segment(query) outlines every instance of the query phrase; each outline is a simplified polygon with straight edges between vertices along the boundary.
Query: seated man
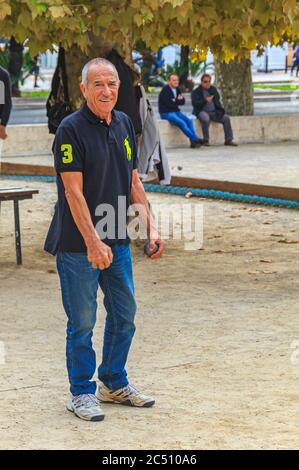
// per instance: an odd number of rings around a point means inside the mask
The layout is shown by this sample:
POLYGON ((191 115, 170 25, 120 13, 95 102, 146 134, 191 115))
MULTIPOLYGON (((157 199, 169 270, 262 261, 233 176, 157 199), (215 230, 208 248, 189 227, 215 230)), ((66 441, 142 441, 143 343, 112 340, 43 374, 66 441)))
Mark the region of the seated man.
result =
POLYGON ((215 87, 211 85, 211 76, 208 74, 203 74, 201 78, 201 85, 192 91, 191 97, 193 108, 193 114, 199 119, 201 123, 204 141, 204 145, 209 146, 209 127, 210 121, 218 122, 223 124, 225 137, 225 145, 236 146, 238 145, 233 142, 233 135, 230 118, 226 113, 222 105, 221 105, 219 93, 215 87))
POLYGON ((185 100, 178 87, 179 83, 179 77, 175 74, 171 74, 168 78, 167 85, 164 86, 159 95, 159 112, 162 119, 167 120, 171 123, 179 127, 182 131, 190 140, 190 147, 193 148, 200 147, 202 141, 195 132, 192 120, 180 111, 179 105, 185 105, 185 100))

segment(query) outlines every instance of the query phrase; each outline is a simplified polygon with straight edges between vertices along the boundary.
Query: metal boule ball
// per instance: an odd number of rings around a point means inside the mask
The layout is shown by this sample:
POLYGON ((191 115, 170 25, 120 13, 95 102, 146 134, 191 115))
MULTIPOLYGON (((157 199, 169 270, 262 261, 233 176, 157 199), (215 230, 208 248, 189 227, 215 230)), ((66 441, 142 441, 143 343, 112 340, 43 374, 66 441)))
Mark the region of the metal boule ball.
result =
POLYGON ((150 251, 150 243, 151 242, 147 241, 144 246, 144 253, 149 257, 150 257, 155 253, 158 251, 159 247, 157 243, 154 244, 154 250, 150 251))

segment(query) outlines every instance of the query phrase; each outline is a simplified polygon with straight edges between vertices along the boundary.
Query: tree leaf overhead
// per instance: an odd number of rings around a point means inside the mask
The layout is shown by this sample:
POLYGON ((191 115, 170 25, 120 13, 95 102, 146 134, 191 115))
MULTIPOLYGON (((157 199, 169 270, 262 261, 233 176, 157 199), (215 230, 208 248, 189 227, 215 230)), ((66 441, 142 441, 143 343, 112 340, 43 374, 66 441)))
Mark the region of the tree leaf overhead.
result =
POLYGON ((133 45, 137 39, 141 39, 154 50, 169 43, 188 44, 191 48, 201 50, 201 56, 209 47, 217 59, 228 62, 235 57, 247 57, 249 52, 258 45, 264 45, 268 43, 279 44, 284 40, 299 37, 299 17, 298 6, 295 0, 239 0, 235 2, 228 0, 98 0, 91 1, 70 0, 0 0, 0 26, 1 36, 11 37, 12 32, 19 42, 29 39, 32 52, 43 51, 58 43, 68 48, 74 43, 84 51, 88 47, 89 41, 88 32, 104 35, 107 40, 119 45, 125 41, 133 45))

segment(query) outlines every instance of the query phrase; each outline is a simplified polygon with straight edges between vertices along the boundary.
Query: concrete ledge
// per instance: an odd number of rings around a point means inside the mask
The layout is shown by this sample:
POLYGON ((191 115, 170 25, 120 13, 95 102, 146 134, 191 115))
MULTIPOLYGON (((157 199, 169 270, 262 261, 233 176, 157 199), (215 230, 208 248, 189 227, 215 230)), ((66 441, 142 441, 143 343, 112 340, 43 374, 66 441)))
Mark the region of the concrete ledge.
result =
MULTIPOLYGON (((261 115, 257 116, 243 116, 231 117, 235 140, 239 143, 266 143, 299 140, 299 115, 261 115)), ((52 145, 54 136, 48 132, 47 124, 38 124, 36 125, 12 125, 8 127, 9 138, 3 142, 2 156, 33 155, 46 155, 51 153, 52 145)), ((181 147, 185 147, 189 146, 189 141, 180 130, 166 121, 160 119, 159 124, 160 132, 165 144, 167 148, 181 147)), ((223 128, 221 124, 211 123, 210 130, 210 142, 213 144, 223 144, 224 141, 223 128)), ((198 133, 201 137, 201 128, 198 120, 194 120, 198 133)))
POLYGON ((51 152, 54 136, 49 133, 47 125, 43 124, 36 124, 32 125, 29 124, 25 125, 12 125, 8 126, 8 133, 9 137, 3 143, 2 156, 15 156, 38 155, 50 154, 51 152))
MULTIPOLYGON (((231 118, 235 141, 239 143, 261 143, 280 142, 288 140, 299 140, 299 115, 261 115, 257 116, 236 116, 231 118)), ((163 120, 159 122, 160 132, 166 147, 171 148, 183 146, 189 146, 189 141, 180 130, 166 121, 163 120)), ((210 126, 210 144, 223 144, 224 141, 223 126, 220 124, 212 122, 210 126)), ((198 135, 202 136, 200 124, 197 119, 194 122, 198 135)))
POLYGON ((2 162, 0 165, 0 173, 6 175, 32 176, 55 176, 56 174, 54 167, 39 165, 16 163, 2 162))

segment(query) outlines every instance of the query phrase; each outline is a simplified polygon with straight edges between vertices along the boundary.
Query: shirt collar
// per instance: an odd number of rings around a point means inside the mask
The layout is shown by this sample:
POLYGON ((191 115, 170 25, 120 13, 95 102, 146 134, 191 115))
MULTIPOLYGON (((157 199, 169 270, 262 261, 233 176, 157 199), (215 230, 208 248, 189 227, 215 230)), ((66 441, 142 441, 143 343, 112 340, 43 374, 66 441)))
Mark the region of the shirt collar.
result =
POLYGON ((174 88, 170 87, 171 90, 175 98, 177 95, 177 88, 174 88))
MULTIPOLYGON (((82 106, 80 111, 88 120, 91 124, 99 125, 106 125, 106 124, 105 120, 102 119, 95 115, 92 111, 88 106, 86 102, 84 102, 83 106, 82 106)), ((115 122, 115 123, 119 121, 119 118, 113 109, 112 112, 112 119, 111 124, 115 122)))

